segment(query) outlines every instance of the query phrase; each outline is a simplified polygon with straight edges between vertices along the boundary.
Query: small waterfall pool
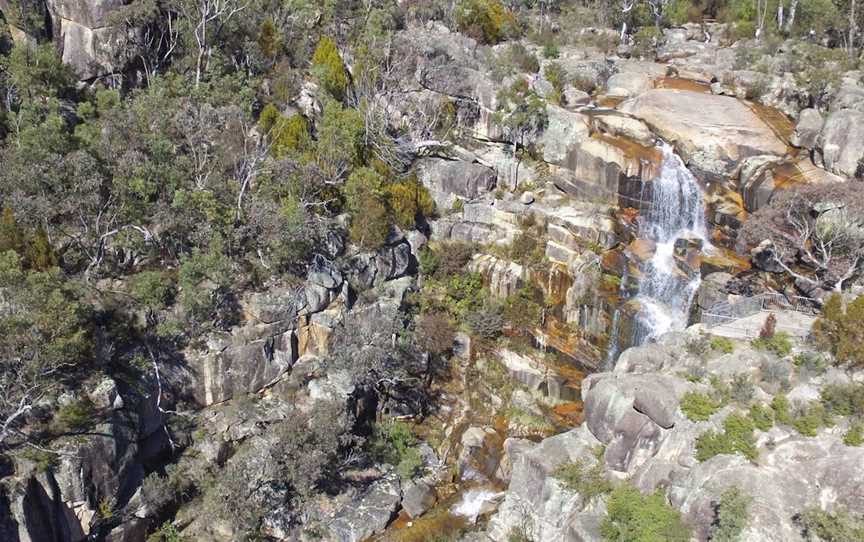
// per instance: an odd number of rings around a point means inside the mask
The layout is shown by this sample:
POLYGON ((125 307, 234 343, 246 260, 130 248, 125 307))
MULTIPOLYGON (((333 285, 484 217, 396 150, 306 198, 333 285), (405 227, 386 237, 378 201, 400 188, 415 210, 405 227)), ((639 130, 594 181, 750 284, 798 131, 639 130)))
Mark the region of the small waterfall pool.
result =
POLYGON ((703 193, 696 179, 670 145, 663 141, 659 146, 662 152, 662 162, 657 177, 651 181, 650 209, 644 215, 644 221, 640 225, 639 236, 656 244, 653 256, 643 264, 638 293, 635 298, 641 308, 638 316, 639 324, 634 343, 638 345, 655 339, 666 332, 686 327, 692 302, 701 281, 699 272, 687 276, 676 263, 675 246, 679 240, 699 244, 703 251, 711 247, 705 220, 703 193))

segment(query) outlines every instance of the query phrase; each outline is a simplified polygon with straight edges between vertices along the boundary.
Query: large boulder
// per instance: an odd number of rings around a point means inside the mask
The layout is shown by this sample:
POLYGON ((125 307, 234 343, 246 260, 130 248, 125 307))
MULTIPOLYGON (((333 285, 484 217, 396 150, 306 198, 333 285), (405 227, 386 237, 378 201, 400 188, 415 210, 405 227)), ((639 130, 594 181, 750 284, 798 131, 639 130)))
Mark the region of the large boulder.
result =
POLYGON ((399 477, 394 473, 378 480, 362 491, 336 511, 333 518, 327 525, 327 529, 334 542, 359 542, 383 531, 396 514, 402 497, 399 477))
POLYGON ((497 177, 495 171, 481 164, 455 160, 449 160, 437 158, 425 158, 418 161, 417 165, 418 177, 425 187, 430 191, 439 209, 450 209, 457 198, 472 200, 495 189, 497 177))
POLYGON ((663 138, 674 143, 677 149, 695 172, 712 180, 724 180, 731 176, 740 161, 747 157, 757 155, 771 155, 782 156, 786 151, 786 146, 762 120, 746 105, 735 98, 673 89, 653 89, 621 104, 620 109, 644 121, 663 138))
POLYGON ((514 530, 521 529, 532 541, 547 542, 566 540, 579 541, 599 540, 599 526, 605 514, 605 505, 600 501, 587 502, 579 493, 565 488, 554 475, 557 468, 569 462, 584 461, 588 465, 596 464, 595 451, 600 443, 584 425, 574 430, 545 439, 539 444, 517 455, 513 460, 511 483, 504 501, 490 521, 487 536, 498 542, 506 542, 514 530))
POLYGON ((820 138, 821 157, 826 169, 836 174, 851 177, 864 173, 864 133, 864 112, 846 109, 831 112, 826 119, 820 138))

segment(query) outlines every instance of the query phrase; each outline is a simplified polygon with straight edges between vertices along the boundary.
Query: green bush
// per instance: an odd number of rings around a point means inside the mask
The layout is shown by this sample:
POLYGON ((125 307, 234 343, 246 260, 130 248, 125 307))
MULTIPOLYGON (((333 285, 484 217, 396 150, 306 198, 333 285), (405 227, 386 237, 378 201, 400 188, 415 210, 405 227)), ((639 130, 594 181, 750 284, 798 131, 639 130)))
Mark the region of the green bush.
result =
POLYGON ((706 421, 723 406, 722 402, 715 398, 707 394, 692 391, 687 393, 681 398, 680 408, 687 418, 694 421, 706 421))
POLYGON ((736 373, 733 377, 729 384, 729 395, 732 400, 742 405, 746 405, 751 401, 755 393, 755 385, 749 375, 745 373, 736 373))
POLYGON ((343 100, 348 86, 348 77, 340 54, 336 44, 331 38, 325 36, 320 39, 312 58, 312 72, 321 87, 337 100, 343 100))
POLYGON ((130 277, 129 282, 129 292, 136 302, 145 307, 152 310, 159 310, 164 308, 172 301, 174 294, 174 285, 168 273, 164 271, 143 271, 130 277))
POLYGON ((404 230, 415 229, 419 220, 433 217, 435 209, 435 204, 428 190, 414 178, 390 184, 385 187, 386 197, 394 219, 397 225, 404 230))
POLYGON ((807 406, 793 418, 792 425, 801 435, 812 437, 816 436, 821 427, 833 425, 833 421, 830 414, 825 407, 821 403, 813 402, 807 406))
POLYGON ((767 406, 760 404, 754 404, 750 406, 749 415, 756 429, 763 431, 768 431, 774 426, 774 411, 767 406))
POLYGON ((788 355, 791 351, 792 347, 792 342, 790 336, 784 332, 778 332, 769 338, 758 338, 753 340, 752 344, 756 349, 769 351, 781 357, 788 355))
POLYGON ((84 429, 94 423, 96 414, 95 406, 89 398, 85 396, 60 407, 55 414, 53 424, 53 429, 57 432, 78 431, 84 429))
POLYGON ((542 304, 543 300, 543 292, 537 288, 526 284, 515 293, 507 297, 504 303, 504 316, 508 323, 514 328, 528 330, 540 324, 541 316, 543 308, 542 304))
POLYGON ((726 337, 713 336, 710 340, 710 349, 727 354, 734 352, 734 342, 726 337))
POLYGON ((499 307, 489 305, 485 306, 467 313, 465 319, 469 329, 478 338, 489 340, 494 339, 501 335, 505 324, 503 314, 499 307))
POLYGON ((794 356, 793 361, 794 364, 798 369, 800 373, 808 373, 814 375, 819 375, 824 374, 827 369, 827 365, 825 356, 818 352, 802 352, 794 356))
POLYGON ((838 294, 833 294, 823 306, 822 315, 813 325, 813 334, 818 345, 832 353, 838 362, 860 367, 864 365, 864 328, 861 324, 864 320, 864 296, 860 296, 850 303, 844 304, 842 297, 838 294))
POLYGON ((556 44, 552 43, 548 43, 544 45, 543 52, 544 58, 549 59, 555 59, 559 58, 560 54, 559 48, 556 44))
POLYGON ((842 416, 847 416, 864 417, 864 384, 858 383, 849 383, 847 384, 830 384, 823 387, 821 391, 821 402, 830 414, 842 416))
POLYGON ((579 494, 582 499, 583 506, 591 502, 594 498, 612 492, 612 486, 609 480, 604 476, 602 463, 597 462, 589 466, 588 461, 581 459, 576 461, 563 464, 554 471, 553 476, 560 481, 565 488, 579 494))
POLYGON ((857 422, 853 422, 848 430, 844 435, 844 443, 848 446, 861 446, 864 442, 864 422, 858 420, 857 422))
POLYGON ((499 0, 461 0, 456 7, 455 14, 455 21, 460 31, 481 42, 489 44, 495 44, 508 37, 513 37, 517 35, 519 30, 516 18, 499 0))
POLYGON ((748 523, 748 508, 753 499, 736 487, 731 487, 722 493, 718 502, 714 504, 715 519, 711 526, 710 537, 711 542, 737 542, 748 523))
POLYGON ((731 454, 738 453, 753 461, 758 455, 753 434, 755 424, 746 416, 739 413, 732 413, 724 421, 724 431, 720 433, 709 431, 699 436, 696 442, 696 458, 700 461, 705 461, 719 454, 731 454))
POLYGON ((644 495, 631 485, 625 484, 613 490, 607 502, 607 516, 600 527, 603 540, 611 542, 684 542, 690 540, 691 530, 683 521, 679 512, 667 504, 665 497, 660 490, 651 495, 644 495))
POLYGON ((792 421, 791 410, 791 406, 787 397, 783 394, 779 394, 772 397, 771 407, 773 411, 775 422, 786 425, 791 425, 792 421))
POLYGON ((427 246, 422 248, 419 252, 418 259, 418 264, 420 272, 423 276, 432 277, 437 271, 441 261, 438 253, 427 246))
POLYGON ((268 138, 270 145, 270 152, 278 159, 290 156, 299 156, 310 151, 314 145, 310 133, 310 129, 305 117, 299 114, 295 114, 289 117, 283 116, 273 104, 268 104, 262 111, 259 117, 259 127, 264 135, 268 138))
POLYGON ((815 507, 806 510, 795 518, 797 523, 801 526, 803 533, 808 541, 843 542, 850 542, 864 540, 864 517, 853 515, 842 509, 830 513, 815 507))
POLYGON ((364 211, 352 214, 349 235, 352 242, 366 249, 373 250, 380 248, 385 242, 391 230, 390 216, 386 207, 379 199, 370 194, 365 194, 358 198, 357 203, 364 211))
POLYGON ((563 95, 565 87, 568 82, 568 74, 559 62, 551 62, 544 67, 543 75, 553 88, 553 92, 552 101, 559 104, 563 103, 563 95))
POLYGON ((157 530, 148 536, 147 542, 186 542, 189 538, 184 537, 170 521, 165 521, 157 530))
POLYGON ((385 462, 396 466, 398 474, 405 479, 410 479, 420 471, 423 465, 423 461, 417 444, 417 440, 411 431, 408 425, 400 421, 392 421, 375 424, 372 436, 369 443, 370 451, 376 460, 385 462))
POLYGON ((649 58, 653 58, 656 47, 661 37, 660 31, 655 26, 644 26, 638 30, 634 36, 634 41, 633 56, 641 56, 649 58))

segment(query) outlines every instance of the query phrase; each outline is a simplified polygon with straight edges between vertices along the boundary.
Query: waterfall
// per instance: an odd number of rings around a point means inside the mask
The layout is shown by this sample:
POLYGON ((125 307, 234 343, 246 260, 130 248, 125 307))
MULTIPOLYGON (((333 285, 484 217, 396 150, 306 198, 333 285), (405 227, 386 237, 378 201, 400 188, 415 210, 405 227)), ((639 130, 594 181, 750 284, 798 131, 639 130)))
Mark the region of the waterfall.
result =
POLYGON ((704 213, 703 194, 695 178, 669 144, 662 142, 659 146, 662 153, 662 162, 657 176, 651 182, 651 208, 643 215, 644 221, 640 224, 639 237, 653 241, 656 247, 653 256, 642 265, 638 292, 635 298, 641 308, 637 320, 637 328, 633 341, 634 346, 650 341, 671 330, 682 329, 687 326, 691 303, 700 283, 700 275, 697 271, 689 277, 679 268, 675 260, 675 242, 680 239, 699 240, 704 250, 710 246, 704 213))

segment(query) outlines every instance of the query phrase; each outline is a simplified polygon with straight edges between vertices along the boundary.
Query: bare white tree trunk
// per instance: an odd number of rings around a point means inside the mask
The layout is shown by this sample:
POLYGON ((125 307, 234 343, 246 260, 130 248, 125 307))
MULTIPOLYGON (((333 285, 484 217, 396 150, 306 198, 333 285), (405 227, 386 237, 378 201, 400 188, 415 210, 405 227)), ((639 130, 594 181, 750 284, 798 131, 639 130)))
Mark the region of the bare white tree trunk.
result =
POLYGON ((790 33, 795 21, 796 13, 799 0, 791 0, 788 17, 785 23, 784 29, 787 34, 790 33))

